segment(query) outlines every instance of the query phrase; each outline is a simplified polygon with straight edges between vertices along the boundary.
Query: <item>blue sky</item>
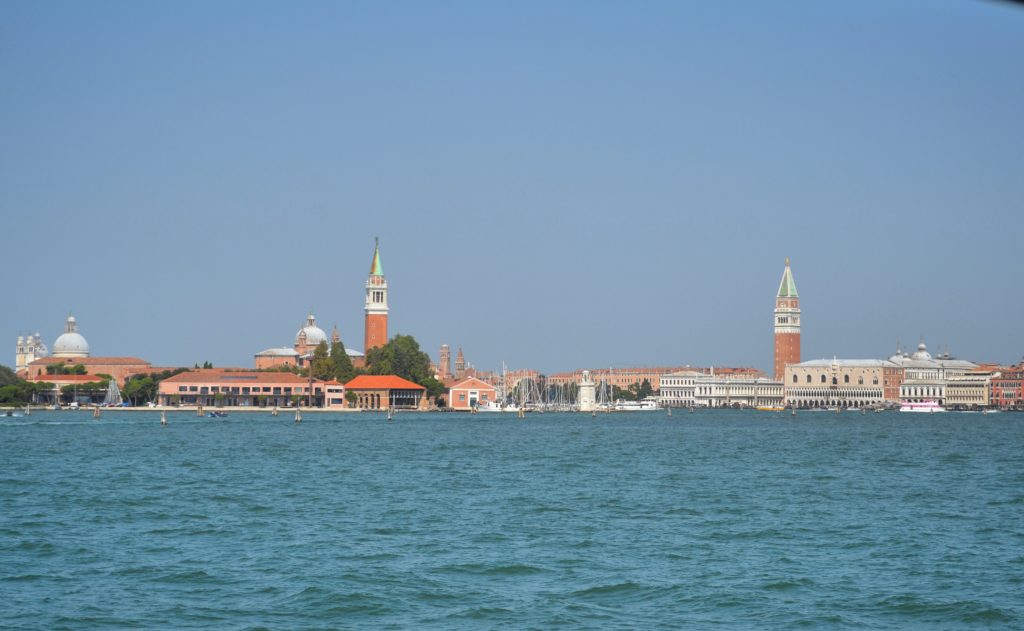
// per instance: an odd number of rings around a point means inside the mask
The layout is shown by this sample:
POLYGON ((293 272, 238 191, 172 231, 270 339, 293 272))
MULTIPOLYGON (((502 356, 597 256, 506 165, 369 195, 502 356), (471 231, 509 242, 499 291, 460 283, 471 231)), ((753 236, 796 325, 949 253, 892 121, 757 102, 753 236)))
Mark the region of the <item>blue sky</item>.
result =
POLYGON ((1024 11, 1010 4, 967 0, 730 2, 342 2, 6 3, 0 7, 0 240, 9 270, 0 327, 12 364, 16 335, 38 329, 50 345, 73 310, 96 355, 137 355, 158 364, 251 365, 253 352, 289 343, 311 307, 326 330, 337 323, 348 346, 362 345, 363 285, 377 235, 391 289, 391 331, 413 334, 434 357, 441 342, 460 346, 478 368, 532 367, 551 372, 575 367, 695 364, 772 366, 772 304, 786 256, 791 257, 804 312, 803 357, 881 357, 919 338, 974 360, 1016 362, 1024 352, 1021 220, 1024 195, 1024 11))

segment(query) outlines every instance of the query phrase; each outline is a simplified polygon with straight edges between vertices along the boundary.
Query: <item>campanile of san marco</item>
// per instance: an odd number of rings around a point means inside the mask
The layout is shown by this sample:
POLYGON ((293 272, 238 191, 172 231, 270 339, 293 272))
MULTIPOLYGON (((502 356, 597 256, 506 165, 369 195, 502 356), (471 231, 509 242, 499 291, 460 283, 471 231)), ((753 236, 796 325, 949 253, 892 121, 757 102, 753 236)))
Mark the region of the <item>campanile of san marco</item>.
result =
POLYGON ((784 376, 786 365, 800 363, 800 313, 799 298, 790 267, 790 262, 787 256, 784 271, 776 299, 774 314, 774 378, 780 381, 784 376))

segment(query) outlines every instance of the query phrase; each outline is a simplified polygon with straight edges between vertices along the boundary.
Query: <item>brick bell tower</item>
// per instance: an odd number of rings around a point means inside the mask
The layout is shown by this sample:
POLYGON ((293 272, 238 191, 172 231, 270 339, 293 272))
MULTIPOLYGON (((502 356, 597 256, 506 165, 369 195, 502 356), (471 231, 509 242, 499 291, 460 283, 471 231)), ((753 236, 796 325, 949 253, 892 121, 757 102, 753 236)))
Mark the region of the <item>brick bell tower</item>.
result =
POLYGON ((774 379, 779 380, 783 379, 786 365, 800 363, 800 315, 799 298, 790 268, 790 262, 787 256, 785 263, 785 267, 775 303, 774 320, 775 339, 774 348, 774 379))
POLYGON ((388 340, 388 315, 387 282, 384 276, 379 251, 379 240, 375 239, 375 247, 370 272, 366 285, 364 340, 364 354, 372 348, 383 346, 388 340))

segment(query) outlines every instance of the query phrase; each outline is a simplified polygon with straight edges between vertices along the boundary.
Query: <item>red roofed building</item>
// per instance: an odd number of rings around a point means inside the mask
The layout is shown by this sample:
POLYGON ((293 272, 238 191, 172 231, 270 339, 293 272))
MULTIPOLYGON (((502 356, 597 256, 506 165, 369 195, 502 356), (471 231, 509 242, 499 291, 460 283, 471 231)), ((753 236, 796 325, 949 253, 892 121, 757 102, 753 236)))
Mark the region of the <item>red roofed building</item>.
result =
MULTIPOLYGON (((25 378, 30 381, 36 377, 48 377, 47 370, 49 366, 70 367, 77 365, 83 365, 89 375, 97 375, 102 374, 109 375, 122 384, 131 376, 159 372, 164 368, 155 368, 148 362, 142 359, 133 357, 46 357, 33 361, 26 369, 25 378)), ((42 381, 53 381, 47 378, 42 381)))
POLYGON ((354 393, 356 397, 355 407, 362 409, 381 410, 389 408, 416 409, 427 409, 426 388, 410 381, 394 375, 360 375, 345 384, 345 391, 354 393))
MULTIPOLYGON (((53 404, 67 399, 60 390, 67 386, 77 386, 89 384, 99 384, 107 382, 102 378, 92 375, 47 375, 32 377, 26 380, 32 383, 44 383, 54 385, 49 392, 40 392, 35 403, 53 404)), ((80 396, 75 398, 74 403, 93 403, 94 395, 98 395, 100 401, 104 392, 93 390, 87 393, 83 391, 80 396)))
POLYGON ((448 405, 453 409, 466 411, 474 408, 479 404, 484 404, 497 401, 496 388, 477 378, 471 377, 451 386, 449 390, 448 405))
POLYGON ((285 372, 263 372, 239 369, 198 369, 174 375, 160 382, 158 397, 160 405, 184 405, 262 407, 285 407, 298 405, 307 406, 310 399, 313 407, 331 407, 339 408, 344 406, 344 388, 336 382, 313 381, 311 390, 308 378, 285 372))

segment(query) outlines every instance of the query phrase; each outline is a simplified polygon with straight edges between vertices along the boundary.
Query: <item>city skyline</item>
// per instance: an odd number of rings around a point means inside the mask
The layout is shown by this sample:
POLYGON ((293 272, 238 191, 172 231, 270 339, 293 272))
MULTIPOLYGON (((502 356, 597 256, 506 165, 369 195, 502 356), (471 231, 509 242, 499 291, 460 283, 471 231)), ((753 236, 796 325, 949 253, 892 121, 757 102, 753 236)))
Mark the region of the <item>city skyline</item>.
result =
POLYGON ((784 257, 791 257, 802 299, 802 357, 888 357, 899 340, 983 362, 1016 363, 1024 350, 1024 335, 1015 321, 1024 304, 1016 286, 1023 257, 1015 229, 1023 196, 1024 86, 1014 60, 1024 57, 1024 12, 1006 4, 942 1, 891 6, 751 7, 740 17, 721 6, 657 5, 629 15, 605 5, 380 8, 309 5, 289 15, 258 6, 241 15, 225 5, 176 8, 61 4, 2 8, 0 71, 13 88, 0 105, 0 219, 5 227, 0 240, 19 279, 0 315, 4 339, 38 331, 50 345, 72 311, 97 355, 138 355, 158 365, 251 365, 254 352, 289 343, 311 308, 327 330, 337 323, 346 346, 361 346, 366 263, 374 235, 380 235, 390 289, 390 333, 413 334, 432 357, 445 342, 483 371, 508 366, 556 372, 583 367, 694 364, 772 367, 772 306, 784 257))

